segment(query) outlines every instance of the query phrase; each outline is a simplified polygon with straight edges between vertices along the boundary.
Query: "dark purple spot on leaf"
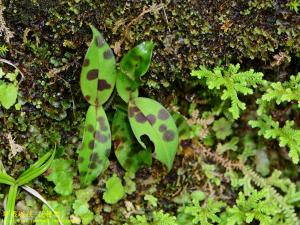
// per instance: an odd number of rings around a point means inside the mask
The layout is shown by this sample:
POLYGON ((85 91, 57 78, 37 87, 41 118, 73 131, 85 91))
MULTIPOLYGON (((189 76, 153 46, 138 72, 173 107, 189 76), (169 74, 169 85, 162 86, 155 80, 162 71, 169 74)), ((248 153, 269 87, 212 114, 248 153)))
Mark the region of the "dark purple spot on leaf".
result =
POLYGON ((101 130, 103 131, 107 131, 108 129, 108 128, 105 123, 105 119, 102 117, 98 117, 97 120, 99 124, 101 130))
POLYGON ((163 139, 168 142, 172 141, 172 139, 173 141, 175 137, 175 133, 173 131, 169 130, 167 130, 163 135, 163 139))
POLYGON ((104 124, 105 120, 103 116, 102 118, 101 116, 97 118, 97 120, 99 123, 100 124, 104 124))
POLYGON ((105 143, 106 142, 108 138, 100 133, 98 130, 95 134, 95 139, 102 143, 105 143))
POLYGON ((94 70, 90 70, 87 75, 87 79, 89 80, 93 80, 98 78, 98 69, 92 69, 94 70))
POLYGON ((111 87, 111 85, 105 80, 100 79, 99 81, 98 79, 98 90, 101 91, 106 89, 110 89, 111 87))
POLYGON ((87 131, 92 132, 94 131, 94 129, 92 125, 90 123, 87 127, 87 131))
POLYGON ((98 165, 94 162, 92 162, 89 166, 90 169, 95 169, 97 166, 98 165))
POLYGON ((99 161, 99 158, 98 153, 94 152, 93 152, 90 157, 90 161, 95 162, 99 161))
POLYGON ((103 47, 103 46, 105 43, 105 41, 102 35, 100 35, 96 37, 96 46, 99 47, 103 47))
POLYGON ((114 56, 112 51, 110 48, 106 50, 103 54, 104 59, 110 59, 114 56))
POLYGON ((85 98, 88 102, 91 98, 89 95, 86 95, 85 98))
POLYGON ((135 113, 140 111, 137 107, 133 106, 134 107, 130 107, 128 111, 129 115, 129 117, 133 117, 135 114, 135 113))
POLYGON ((159 130, 161 132, 165 132, 167 130, 167 126, 165 124, 161 124, 163 125, 160 125, 159 130))
POLYGON ((108 130, 108 127, 105 125, 104 125, 100 127, 103 132, 104 130, 104 132, 108 130))
POLYGON ((84 59, 83 66, 85 66, 85 67, 89 65, 90 63, 89 59, 84 59))
POLYGON ((92 139, 89 143, 89 145, 88 145, 90 149, 93 149, 95 145, 94 139, 93 141, 92 139))
POLYGON ((138 112, 135 116, 135 120, 140 123, 142 123, 146 122, 147 118, 140 112, 138 112))
POLYGON ((167 120, 169 117, 169 113, 164 109, 160 109, 158 114, 158 118, 162 120, 167 120))
POLYGON ((147 119, 151 125, 154 125, 156 121, 156 117, 152 114, 149 114, 147 117, 147 119))

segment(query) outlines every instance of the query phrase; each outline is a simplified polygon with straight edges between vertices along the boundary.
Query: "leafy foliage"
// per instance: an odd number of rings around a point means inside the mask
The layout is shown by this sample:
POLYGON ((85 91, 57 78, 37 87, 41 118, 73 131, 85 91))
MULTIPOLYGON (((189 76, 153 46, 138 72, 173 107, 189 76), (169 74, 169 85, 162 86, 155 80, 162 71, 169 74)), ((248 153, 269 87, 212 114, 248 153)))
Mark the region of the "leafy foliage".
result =
POLYGON ((290 0, 287 4, 287 5, 291 11, 292 10, 295 11, 297 14, 299 11, 300 5, 300 1, 298 0, 290 0))
POLYGON ((258 84, 263 84, 264 82, 262 73, 258 73, 251 69, 251 70, 243 72, 239 72, 240 66, 239 64, 235 65, 230 64, 228 68, 221 67, 217 67, 212 70, 213 71, 209 70, 203 66, 200 67, 200 70, 196 70, 192 71, 191 75, 195 76, 199 79, 204 79, 209 89, 221 89, 222 91, 221 99, 225 101, 228 99, 231 101, 231 105, 229 111, 232 115, 233 119, 239 118, 241 111, 246 109, 246 104, 239 99, 238 94, 248 95, 253 93, 253 88, 256 88, 258 84))
POLYGON ((172 112, 171 114, 174 120, 177 127, 179 138, 181 140, 187 140, 192 138, 197 135, 194 135, 193 133, 193 129, 198 129, 192 126, 193 125, 188 124, 187 120, 184 116, 177 112, 172 112))
POLYGON ((131 172, 136 172, 141 165, 151 165, 151 149, 153 144, 157 159, 166 165, 169 171, 171 169, 178 146, 178 132, 174 121, 167 110, 157 102, 150 99, 139 97, 137 88, 140 83, 140 78, 148 71, 151 61, 154 44, 149 41, 143 42, 126 53, 120 62, 120 69, 116 70, 115 58, 112 51, 104 39, 101 33, 91 26, 93 33, 93 39, 86 54, 82 69, 80 83, 82 92, 85 98, 91 106, 87 112, 83 137, 82 146, 79 152, 79 165, 80 179, 82 186, 87 186, 108 168, 109 162, 108 158, 111 147, 111 136, 109 124, 103 108, 102 104, 106 102, 111 95, 116 81, 117 91, 119 95, 128 105, 128 110, 129 122, 133 133, 129 129, 125 115, 118 110, 113 122, 113 130, 118 134, 113 134, 114 143, 116 148, 115 151, 117 158, 125 169, 131 172), (143 149, 137 151, 135 146, 136 142, 130 135, 134 134, 141 145, 143 149), (119 125, 125 120, 126 121, 123 125, 119 125))
POLYGON ((144 196, 144 200, 147 201, 149 206, 152 207, 157 207, 157 202, 158 200, 155 196, 147 194, 144 196))
POLYGON ((249 157, 254 156, 255 154, 256 148, 257 148, 256 144, 253 140, 252 136, 248 134, 242 138, 242 142, 243 146, 242 152, 238 157, 241 162, 245 163, 249 157))
POLYGON ((117 203, 119 200, 123 198, 125 194, 125 190, 119 177, 115 174, 113 176, 106 181, 106 190, 103 195, 103 199, 104 199, 106 203, 113 204, 117 203))
POLYGON ((134 180, 135 176, 135 174, 130 172, 126 172, 123 178, 124 178, 125 184, 126 182, 124 189, 126 193, 130 195, 131 194, 133 194, 136 190, 136 184, 134 180))
POLYGON ((172 216, 169 214, 162 211, 154 211, 153 214, 153 218, 151 219, 147 219, 146 215, 140 216, 139 215, 135 217, 131 216, 129 219, 129 222, 124 224, 125 225, 178 225, 176 221, 176 217, 172 216))
POLYGON ((16 101, 18 93, 18 83, 16 79, 18 75, 18 70, 14 70, 16 71, 13 73, 7 73, 3 72, 2 68, 0 66, 0 105, 1 105, 6 109, 8 109, 16 103, 16 101))
POLYGON ((81 218, 81 222, 83 225, 87 225, 90 224, 94 217, 93 211, 92 213, 89 208, 89 203, 88 203, 93 196, 94 194, 94 189, 91 187, 87 187, 87 188, 76 191, 76 199, 72 206, 74 210, 74 214, 80 217, 81 218))
POLYGON ((261 225, 277 224, 272 216, 277 214, 281 211, 276 204, 268 194, 269 193, 267 189, 264 189, 260 191, 253 191, 250 196, 246 197, 242 192, 240 192, 237 200, 235 205, 231 208, 227 208, 226 212, 222 218, 222 224, 226 225, 245 224, 245 222, 249 224, 255 220, 259 221, 261 225))
POLYGON ((3 107, 7 109, 8 109, 15 104, 18 92, 18 88, 14 85, 13 84, 9 84, 0 81, 0 102, 3 107))
POLYGON ((73 189, 73 171, 71 166, 72 164, 72 160, 56 159, 52 162, 50 169, 50 174, 45 178, 49 181, 51 181, 55 183, 55 187, 54 189, 58 194, 65 195, 65 196, 71 194, 73 189))
POLYGON ((0 44, 0 55, 1 57, 5 57, 6 53, 9 51, 7 46, 4 44, 0 44))
POLYGON ((130 79, 127 75, 119 70, 118 72, 116 84, 116 89, 120 97, 127 103, 128 103, 130 98, 138 97, 139 93, 137 86, 138 86, 135 82, 130 79))
POLYGON ((217 166, 213 164, 209 164, 202 162, 200 162, 201 166, 202 169, 205 176, 213 183, 217 185, 220 185, 221 182, 218 176, 217 175, 217 166))
POLYGON ((106 170, 109 164, 108 157, 111 147, 111 138, 110 127, 104 110, 102 104, 106 102, 112 93, 115 84, 116 78, 115 58, 113 53, 109 46, 105 41, 101 33, 96 28, 92 27, 93 35, 93 39, 86 54, 81 73, 80 82, 81 90, 85 98, 91 105, 87 113, 83 138, 82 148, 79 152, 79 168, 81 184, 86 187, 105 170, 106 170))
POLYGON ((111 148, 111 135, 109 123, 104 110, 102 106, 92 106, 92 104, 89 108, 86 116, 84 134, 82 144, 82 146, 79 152, 79 161, 78 165, 80 174, 81 174, 80 179, 82 185, 85 186, 89 185, 95 179, 104 171, 108 168, 109 162, 108 158, 111 148))
POLYGON ((120 63, 120 68, 122 72, 132 80, 138 82, 141 76, 142 76, 148 71, 151 61, 154 45, 151 41, 147 41, 138 45, 125 54, 120 63))
POLYGON ((212 129, 215 131, 216 135, 217 138, 222 140, 226 139, 226 137, 232 134, 231 123, 223 117, 218 120, 215 120, 212 129))
POLYGON ((258 193, 256 187, 263 189, 266 194, 264 199, 266 199, 274 202, 278 211, 272 215, 272 221, 277 221, 272 224, 298 224, 299 220, 296 215, 293 206, 289 202, 288 196, 283 197, 283 196, 279 194, 275 188, 279 188, 284 193, 291 193, 291 195, 297 199, 298 193, 295 189, 295 185, 288 179, 283 179, 280 172, 274 171, 270 177, 266 178, 261 177, 248 167, 245 167, 242 172, 243 172, 243 176, 241 179, 238 174, 233 172, 227 173, 229 176, 231 181, 231 185, 236 189, 242 186, 244 190, 243 192, 245 196, 250 196, 254 193, 258 193))
POLYGON ((300 73, 299 73, 295 76, 291 76, 289 81, 287 81, 283 83, 281 82, 271 83, 270 87, 268 88, 264 94, 261 99, 264 101, 274 101, 278 104, 285 102, 297 101, 299 106, 300 106, 300 98, 299 94, 300 86, 300 73))
POLYGON ((112 124, 112 138, 114 142, 115 154, 119 162, 124 169, 130 172, 135 173, 141 166, 146 165, 150 166, 152 162, 152 154, 150 150, 142 148, 135 139, 130 126, 127 114, 121 110, 117 110, 114 116, 112 124))
POLYGON ((85 98, 91 105, 95 105, 99 106, 106 102, 110 96, 114 88, 116 77, 115 58, 113 53, 109 46, 105 41, 103 36, 95 27, 91 26, 93 34, 93 38, 85 57, 81 73, 80 82, 81 89, 83 94, 85 98))
POLYGON ((254 128, 258 128, 260 129, 258 133, 259 135, 263 135, 265 138, 270 139, 278 139, 279 141, 279 145, 282 147, 286 146, 290 148, 289 155, 295 164, 299 162, 300 148, 299 149, 300 143, 300 130, 298 130, 293 127, 294 125, 294 121, 286 121, 285 125, 281 128, 278 121, 274 121, 271 116, 263 115, 260 118, 255 121, 249 121, 249 124, 254 128))
POLYGON ((239 148, 238 147, 237 145, 239 141, 239 138, 235 137, 232 138, 227 142, 223 144, 219 143, 218 142, 217 148, 217 152, 221 154, 223 154, 225 152, 230 150, 235 151, 239 148))
POLYGON ((154 149, 156 154, 156 158, 167 166, 168 170, 171 170, 172 165, 177 151, 178 141, 178 134, 176 125, 173 119, 167 110, 157 102, 153 100, 145 98, 140 97, 136 98, 129 102, 128 114, 131 127, 139 143, 146 149, 145 140, 141 140, 147 136, 151 139, 150 140, 154 145, 154 149))
POLYGON ((215 223, 219 223, 221 221, 218 215, 217 215, 220 211, 221 213, 222 208, 226 206, 225 202, 215 201, 213 199, 209 198, 206 202, 201 205, 198 201, 193 201, 192 205, 190 205, 179 208, 179 224, 182 225, 186 224, 193 225, 201 224, 206 225, 211 225, 215 223))
MULTIPOLYGON (((42 211, 35 217, 35 224, 38 225, 50 225, 48 224, 55 225, 60 225, 56 219, 55 217, 47 206, 43 205, 42 211)), ((68 220, 68 215, 70 212, 70 207, 59 203, 56 201, 49 201, 49 203, 51 206, 60 217, 63 224, 66 225, 71 225, 71 223, 69 219, 68 220)))
POLYGON ((258 134, 263 136, 268 139, 277 139, 281 148, 286 146, 290 148, 289 155, 295 164, 299 162, 299 158, 300 150, 299 152, 300 140, 300 131, 294 127, 294 121, 286 120, 284 126, 280 125, 278 121, 274 121, 271 116, 267 115, 269 110, 275 104, 281 104, 285 102, 297 102, 299 108, 300 104, 299 92, 300 90, 300 72, 295 76, 291 76, 289 81, 282 83, 279 82, 275 83, 271 83, 264 94, 263 94, 261 98, 256 101, 259 105, 258 112, 258 116, 257 120, 248 121, 253 128, 258 128, 260 129, 258 134))

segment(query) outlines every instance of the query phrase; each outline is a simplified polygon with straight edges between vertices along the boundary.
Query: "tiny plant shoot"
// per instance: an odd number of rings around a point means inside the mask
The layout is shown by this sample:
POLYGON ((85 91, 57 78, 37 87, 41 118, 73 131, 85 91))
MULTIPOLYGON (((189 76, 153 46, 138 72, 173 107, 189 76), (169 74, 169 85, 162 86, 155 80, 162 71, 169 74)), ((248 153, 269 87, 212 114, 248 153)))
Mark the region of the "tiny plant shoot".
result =
POLYGON ((116 63, 115 56, 101 33, 95 27, 91 26, 93 37, 83 63, 80 80, 81 89, 85 99, 90 105, 86 117, 82 143, 82 147, 79 151, 79 163, 80 181, 83 186, 87 186, 108 168, 109 162, 108 156, 111 150, 112 137, 115 144, 115 153, 118 160, 124 169, 131 172, 136 172, 139 167, 143 165, 151 165, 151 147, 154 146, 154 154, 155 158, 165 164, 169 171, 172 167, 178 145, 178 131, 174 121, 169 112, 159 103, 149 98, 139 97, 138 87, 141 83, 141 77, 148 71, 151 61, 154 44, 149 41, 144 42, 138 45, 125 54, 118 65, 116 63), (110 127, 103 105, 111 96, 115 86, 119 96, 126 103, 127 107, 118 107, 112 125, 113 134, 111 134, 110 127))
MULTIPOLYGON (((42 174, 48 169, 52 162, 55 155, 55 151, 51 152, 48 152, 19 176, 17 180, 7 174, 3 167, 0 170, 0 184, 5 184, 10 186, 6 204, 5 211, 4 225, 13 225, 14 223, 15 208, 15 204, 19 187, 21 187, 25 190, 37 197, 47 204, 53 212, 53 210, 48 204, 46 200, 45 200, 34 190, 25 185, 30 182, 34 179, 42 174)), ((60 224, 62 224, 58 216, 56 215, 58 219, 60 224)))

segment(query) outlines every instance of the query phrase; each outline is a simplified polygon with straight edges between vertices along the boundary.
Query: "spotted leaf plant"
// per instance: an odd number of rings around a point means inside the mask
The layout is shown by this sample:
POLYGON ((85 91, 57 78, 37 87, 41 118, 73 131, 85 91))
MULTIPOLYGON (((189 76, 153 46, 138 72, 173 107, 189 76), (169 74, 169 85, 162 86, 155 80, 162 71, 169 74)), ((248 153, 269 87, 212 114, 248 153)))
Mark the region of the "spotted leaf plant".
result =
POLYGON ((108 158, 111 150, 112 140, 114 141, 114 148, 115 154, 122 167, 127 171, 134 173, 143 165, 151 165, 152 161, 152 149, 154 157, 165 165, 169 171, 172 166, 176 153, 178 145, 178 132, 174 121, 168 111, 159 103, 149 98, 139 97, 138 87, 141 83, 141 77, 148 71, 151 61, 154 44, 150 41, 143 42, 127 52, 121 60, 119 64, 117 64, 113 53, 103 36, 96 28, 92 26, 93 37, 83 63, 80 81, 81 89, 85 99, 90 105, 86 117, 83 135, 82 145, 79 151, 79 163, 80 181, 83 186, 87 186, 108 168, 109 162, 108 158), (113 119, 112 129, 113 133, 111 135, 110 126, 103 105, 111 96, 115 86, 118 94, 126 104, 117 106, 116 114, 113 119))

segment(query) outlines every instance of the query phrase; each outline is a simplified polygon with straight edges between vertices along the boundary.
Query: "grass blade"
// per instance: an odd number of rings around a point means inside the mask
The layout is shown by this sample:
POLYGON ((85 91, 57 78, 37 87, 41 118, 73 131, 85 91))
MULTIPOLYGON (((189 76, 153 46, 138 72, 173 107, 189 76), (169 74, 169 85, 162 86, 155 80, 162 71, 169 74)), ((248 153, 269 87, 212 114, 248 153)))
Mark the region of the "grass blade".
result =
POLYGON ((46 153, 44 156, 43 156, 36 162, 32 165, 25 171, 21 174, 19 178, 20 178, 31 172, 35 169, 39 167, 51 156, 51 152, 46 153))
POLYGON ((26 171, 16 180, 16 183, 20 186, 30 182, 30 181, 44 173, 49 167, 51 164, 54 158, 55 154, 56 151, 54 150, 52 154, 53 155, 51 155, 47 153, 48 158, 44 157, 44 156, 34 164, 33 165, 33 166, 28 169, 29 171, 30 172, 26 171), (50 155, 50 159, 49 157, 50 155))
POLYGON ((14 225, 14 218, 15 210, 14 212, 15 207, 15 203, 17 195, 18 187, 19 186, 15 185, 16 184, 10 186, 8 197, 6 207, 4 222, 4 225, 14 225))
POLYGON ((47 201, 43 196, 42 196, 35 190, 28 186, 22 186, 22 188, 32 195, 39 199, 45 204, 46 204, 56 217, 60 225, 64 225, 63 224, 59 216, 56 212, 47 201))
POLYGON ((15 184, 15 179, 8 175, 8 174, 1 172, 0 173, 0 183, 4 184, 11 185, 15 184))

